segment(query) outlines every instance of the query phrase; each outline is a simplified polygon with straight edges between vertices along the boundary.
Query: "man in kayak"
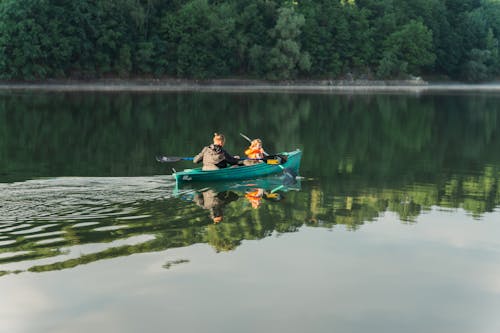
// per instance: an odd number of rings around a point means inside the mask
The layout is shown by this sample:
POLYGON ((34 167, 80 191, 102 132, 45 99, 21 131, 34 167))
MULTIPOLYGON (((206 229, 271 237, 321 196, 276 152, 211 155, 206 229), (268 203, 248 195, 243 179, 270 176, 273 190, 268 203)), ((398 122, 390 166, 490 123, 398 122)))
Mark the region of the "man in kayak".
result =
POLYGON ((228 164, 233 165, 242 165, 242 163, 239 156, 233 156, 226 152, 223 148, 225 141, 224 134, 215 133, 213 139, 213 144, 210 145, 203 148, 201 152, 193 158, 193 162, 196 163, 203 162, 203 166, 202 170, 217 170, 222 168, 226 168, 228 164))

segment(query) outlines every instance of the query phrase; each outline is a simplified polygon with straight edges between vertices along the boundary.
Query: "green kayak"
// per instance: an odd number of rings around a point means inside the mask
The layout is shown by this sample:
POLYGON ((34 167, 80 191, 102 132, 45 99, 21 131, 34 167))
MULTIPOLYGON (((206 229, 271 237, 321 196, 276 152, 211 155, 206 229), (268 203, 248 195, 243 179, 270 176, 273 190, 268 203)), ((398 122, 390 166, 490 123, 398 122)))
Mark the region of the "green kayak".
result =
POLYGON ((246 179, 251 179, 265 176, 282 172, 286 169, 297 173, 300 166, 302 152, 298 149, 291 152, 285 152, 275 155, 283 157, 281 160, 281 164, 274 164, 265 162, 247 166, 240 166, 208 171, 204 171, 200 168, 190 169, 172 173, 175 178, 178 185, 185 182, 203 182, 222 181, 246 179))

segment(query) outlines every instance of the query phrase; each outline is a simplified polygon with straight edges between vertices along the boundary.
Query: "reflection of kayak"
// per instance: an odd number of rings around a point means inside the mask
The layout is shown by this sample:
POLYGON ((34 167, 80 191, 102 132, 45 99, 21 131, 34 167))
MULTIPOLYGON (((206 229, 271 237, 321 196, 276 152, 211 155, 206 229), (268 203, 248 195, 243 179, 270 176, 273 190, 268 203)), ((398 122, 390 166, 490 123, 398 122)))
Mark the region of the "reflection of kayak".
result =
POLYGON ((188 182, 205 182, 222 181, 248 179, 256 178, 278 173, 282 173, 286 169, 297 173, 300 166, 300 162, 302 153, 299 149, 295 151, 280 153, 279 156, 284 156, 286 161, 282 164, 260 163, 248 166, 244 166, 234 167, 216 170, 204 171, 201 168, 189 169, 171 174, 175 177, 177 184, 188 182))
MULTIPOLYGON (((190 201, 194 202, 199 206, 205 209, 209 209, 211 218, 223 216, 222 209, 217 209, 238 198, 244 198, 251 204, 252 208, 258 208, 262 203, 262 198, 267 201, 278 202, 284 199, 283 193, 301 190, 301 181, 300 177, 291 179, 287 173, 282 173, 249 180, 240 180, 212 182, 188 182, 175 188, 173 195, 185 201, 190 201)), ((215 220, 214 218, 214 223, 219 223, 223 218, 215 220)))
POLYGON ((260 188, 270 192, 283 191, 281 192, 294 191, 299 191, 301 188, 301 183, 300 179, 290 179, 287 175, 280 174, 273 175, 249 180, 222 181, 218 182, 191 182, 183 183, 181 187, 177 187, 174 191, 174 196, 210 189, 217 192, 230 191, 244 193, 260 188))

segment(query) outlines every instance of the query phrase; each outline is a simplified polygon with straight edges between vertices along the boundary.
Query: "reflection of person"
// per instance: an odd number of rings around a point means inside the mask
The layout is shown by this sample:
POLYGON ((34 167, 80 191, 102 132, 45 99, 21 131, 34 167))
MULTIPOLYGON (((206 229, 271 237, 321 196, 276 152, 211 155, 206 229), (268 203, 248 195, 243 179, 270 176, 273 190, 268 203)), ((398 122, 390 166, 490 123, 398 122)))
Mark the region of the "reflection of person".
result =
POLYGON ((262 146, 262 140, 260 139, 255 139, 251 141, 251 144, 248 149, 245 150, 245 154, 249 160, 244 160, 244 165, 251 165, 263 162, 262 160, 254 160, 257 159, 262 159, 266 155, 264 150, 262 146))
POLYGON ((223 219, 223 207, 227 204, 238 199, 239 198, 237 194, 233 192, 229 191, 220 192, 218 193, 211 189, 209 189, 201 193, 197 193, 192 200, 199 206, 210 211, 210 216, 214 223, 220 223, 223 219))
POLYGON ((233 165, 238 165, 241 163, 238 156, 233 156, 227 153, 223 148, 225 141, 225 137, 221 134, 215 133, 213 139, 213 144, 210 145, 203 148, 201 152, 193 158, 193 162, 196 163, 203 162, 203 166, 202 170, 216 170, 222 168, 226 168, 228 164, 233 165))
POLYGON ((259 208, 262 202, 262 199, 265 193, 264 189, 260 188, 255 188, 257 189, 253 189, 245 194, 245 196, 252 206, 252 208, 256 209, 259 208))
POLYGON ((277 193, 270 193, 261 188, 256 188, 246 192, 245 196, 252 206, 252 208, 256 209, 260 207, 262 203, 262 199, 269 199, 275 201, 279 201, 283 198, 277 193))

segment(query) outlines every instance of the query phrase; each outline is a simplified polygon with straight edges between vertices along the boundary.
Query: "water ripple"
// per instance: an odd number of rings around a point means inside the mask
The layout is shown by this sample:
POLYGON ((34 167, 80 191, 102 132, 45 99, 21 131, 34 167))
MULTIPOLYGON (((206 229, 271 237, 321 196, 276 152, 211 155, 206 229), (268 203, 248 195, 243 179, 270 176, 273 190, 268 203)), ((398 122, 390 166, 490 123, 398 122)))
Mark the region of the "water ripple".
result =
POLYGON ((152 215, 146 210, 157 201, 160 208, 164 199, 172 196, 174 183, 171 178, 164 176, 154 177, 98 178, 67 177, 48 179, 40 179, 8 184, 0 184, 0 264, 4 269, 13 265, 29 268, 48 262, 55 263, 62 260, 71 266, 71 259, 80 256, 75 254, 75 249, 89 244, 101 244, 92 246, 92 253, 97 248, 104 252, 104 256, 114 256, 113 247, 121 244, 119 239, 141 239, 150 240, 151 236, 143 237, 150 229, 150 219, 152 215))
POLYGON ((130 216, 135 212, 134 204, 140 201, 149 201, 161 199, 170 196, 174 185, 173 181, 165 176, 156 177, 96 178, 72 177, 66 177, 50 179, 42 179, 10 184, 0 184, 0 232, 5 232, 12 228, 21 228, 25 225, 13 226, 12 223, 40 221, 83 220, 105 218, 116 216, 130 216))

